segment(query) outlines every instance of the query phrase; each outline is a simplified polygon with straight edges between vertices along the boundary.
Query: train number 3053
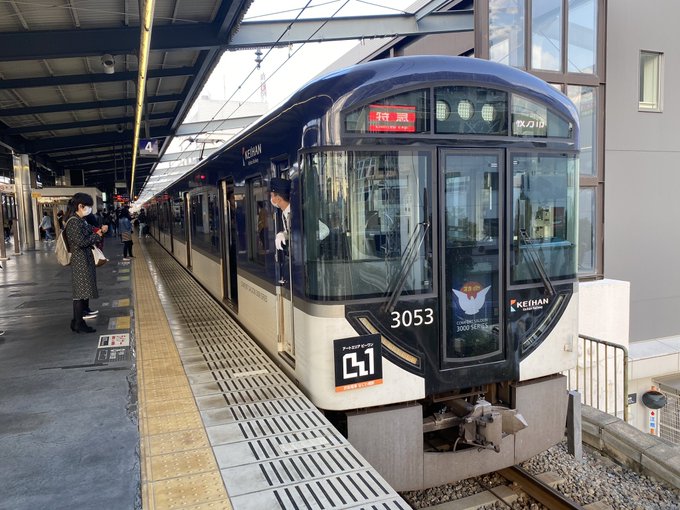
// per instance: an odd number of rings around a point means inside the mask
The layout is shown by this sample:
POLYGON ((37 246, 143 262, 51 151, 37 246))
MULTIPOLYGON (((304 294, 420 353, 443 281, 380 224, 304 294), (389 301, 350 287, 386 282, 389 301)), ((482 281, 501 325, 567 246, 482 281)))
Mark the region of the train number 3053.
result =
POLYGON ((431 308, 426 308, 424 309, 419 309, 399 311, 392 311, 392 323, 390 327, 394 328, 427 325, 434 323, 434 310, 431 308))

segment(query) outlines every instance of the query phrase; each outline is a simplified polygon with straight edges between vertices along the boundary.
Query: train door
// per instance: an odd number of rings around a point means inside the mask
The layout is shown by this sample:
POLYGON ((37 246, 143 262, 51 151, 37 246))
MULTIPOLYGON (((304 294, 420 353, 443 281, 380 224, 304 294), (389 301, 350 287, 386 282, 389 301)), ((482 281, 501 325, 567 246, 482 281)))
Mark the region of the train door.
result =
POLYGON ((219 194, 222 220, 221 243, 223 283, 223 299, 236 309, 238 305, 237 280, 237 247, 236 249, 237 235, 235 208, 236 204, 235 199, 235 190, 233 178, 227 178, 219 182, 219 194))
POLYGON ((440 223, 444 263, 442 267, 442 330, 441 365, 443 370, 454 370, 473 387, 503 378, 510 379, 512 371, 517 369, 503 324, 504 319, 503 298, 504 250, 501 223, 504 150, 459 150, 441 149, 439 156, 439 165, 441 184, 440 208, 443 219, 440 223))
POLYGON ((193 220, 191 202, 191 196, 189 192, 184 195, 184 203, 183 205, 184 209, 186 240, 186 257, 187 261, 186 264, 187 268, 192 268, 192 259, 191 255, 192 249, 191 247, 192 243, 192 222, 193 220))
MULTIPOLYGON (((278 344, 279 351, 294 360, 295 356, 294 325, 293 321, 294 313, 292 285, 292 258, 294 250, 294 233, 295 229, 292 220, 296 214, 290 213, 288 224, 284 224, 284 216, 282 211, 276 209, 275 218, 275 232, 288 231, 289 240, 284 250, 276 250, 277 268, 277 292, 278 344)), ((288 157, 286 156, 272 161, 272 176, 287 179, 289 175, 289 164, 288 157)), ((290 205, 291 209, 300 205, 291 201, 290 205)))

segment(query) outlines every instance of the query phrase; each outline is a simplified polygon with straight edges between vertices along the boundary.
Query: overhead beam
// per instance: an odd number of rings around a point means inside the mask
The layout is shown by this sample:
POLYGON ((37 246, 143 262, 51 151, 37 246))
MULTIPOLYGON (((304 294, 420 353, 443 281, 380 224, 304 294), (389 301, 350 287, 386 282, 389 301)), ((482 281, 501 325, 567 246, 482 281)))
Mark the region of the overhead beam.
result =
MULTIPOLYGON (((52 138, 48 138, 27 142, 26 146, 28 153, 34 153, 47 152, 72 149, 93 146, 100 146, 125 143, 129 143, 133 133, 132 130, 127 130, 120 133, 115 132, 52 138)), ((171 135, 171 131, 166 128, 154 128, 154 138, 163 138, 171 135)))
POLYGON ((87 153, 84 153, 80 156, 75 156, 63 158, 56 157, 52 154, 50 154, 51 159, 60 165, 77 164, 81 162, 87 163, 88 162, 107 160, 111 158, 118 159, 131 157, 131 150, 128 149, 124 151, 114 150, 110 147, 105 151, 98 151, 91 154, 87 153))
MULTIPOLYGON (((112 159, 108 165, 104 165, 95 163, 84 165, 72 165, 68 166, 69 169, 82 170, 88 173, 94 174, 103 173, 110 170, 111 171, 117 170, 119 173, 123 170, 119 165, 115 165, 112 159)), ((138 163, 138 169, 141 168, 152 165, 155 162, 151 161, 146 161, 140 159, 138 163)))
MULTIPOLYGON (((402 14, 375 16, 286 20, 258 21, 242 22, 231 41, 227 40, 228 32, 224 19, 216 23, 174 24, 155 26, 151 50, 167 51, 180 49, 199 50, 237 49, 271 45, 276 43, 281 34, 286 33, 278 42, 280 46, 294 43, 326 41, 450 32, 473 30, 473 11, 431 12, 419 19, 413 14, 402 14)), ((13 32, 0 33, 0 61, 11 61, 81 57, 108 54, 135 54, 138 48, 139 38, 139 27, 13 32)))
MULTIPOLYGON (((0 134, 17 134, 48 131, 55 131, 71 129, 77 129, 89 127, 106 126, 121 124, 123 125, 133 121, 134 119, 130 117, 120 117, 116 118, 111 118, 65 123, 38 125, 24 126, 16 128, 9 128, 4 130, 0 130, 0 134)), ((175 116, 174 112, 164 112, 150 115, 148 120, 162 120, 171 119, 175 116)))
POLYGON ((110 145, 98 147, 90 147, 78 149, 68 148, 55 151, 51 151, 47 153, 50 159, 61 165, 70 161, 74 161, 81 160, 85 157, 97 157, 112 153, 119 155, 125 154, 128 158, 131 153, 131 143, 126 144, 115 144, 115 148, 110 145))
MULTIPOLYGON (((76 111, 94 109, 104 109, 130 106, 135 104, 135 98, 126 98, 122 99, 106 100, 75 103, 67 103, 26 107, 16 108, 0 109, 0 117, 7 116, 15 116, 30 115, 46 113, 54 113, 76 111)), ((168 102, 180 102, 184 100, 184 94, 171 94, 155 96, 147 98, 148 104, 168 102)))
MULTIPOLYGON (((124 81, 136 81, 137 77, 137 71, 125 71, 112 74, 91 74, 52 76, 33 78, 25 78, 4 80, 0 81, 0 90, 42 87, 52 87, 70 85, 96 83, 108 83, 124 81)), ((148 78, 159 78, 179 76, 187 76, 196 74, 199 68, 192 66, 174 68, 150 70, 148 78)))
POLYGON ((228 49, 242 49, 260 46, 285 45, 308 42, 316 42, 385 37, 404 36, 412 36, 441 33, 473 31, 474 27, 474 15, 472 11, 431 12, 418 20, 413 14, 402 14, 378 16, 364 16, 335 18, 330 20, 326 18, 295 20, 280 20, 243 22, 228 45, 228 49))
MULTIPOLYGON (((90 56, 136 54, 139 46, 139 27, 112 28, 13 32, 0 33, 0 60, 5 61, 69 58, 90 56)), ((151 43, 151 50, 160 50, 164 51, 180 49, 202 50, 218 47, 227 42, 216 38, 216 27, 210 23, 160 25, 154 29, 154 37, 151 43)))

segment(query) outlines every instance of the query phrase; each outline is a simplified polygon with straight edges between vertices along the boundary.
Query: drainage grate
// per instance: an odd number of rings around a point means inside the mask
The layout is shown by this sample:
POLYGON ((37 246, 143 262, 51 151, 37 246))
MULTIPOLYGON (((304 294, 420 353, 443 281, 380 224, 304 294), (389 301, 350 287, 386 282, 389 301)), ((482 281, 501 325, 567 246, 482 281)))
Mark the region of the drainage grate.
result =
POLYGON ((144 247, 153 257, 152 273, 182 360, 233 506, 234 510, 341 508, 384 510, 408 510, 408 506, 398 496, 257 345, 219 305, 158 245, 150 243, 144 247))

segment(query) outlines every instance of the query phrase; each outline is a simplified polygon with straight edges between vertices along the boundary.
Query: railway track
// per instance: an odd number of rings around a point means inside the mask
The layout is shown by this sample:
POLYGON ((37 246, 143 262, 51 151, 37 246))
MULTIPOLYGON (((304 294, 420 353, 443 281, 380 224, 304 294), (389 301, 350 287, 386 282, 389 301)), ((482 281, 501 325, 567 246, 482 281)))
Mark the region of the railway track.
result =
POLYGON ((498 474, 510 481, 515 483, 525 492, 531 497, 551 510, 584 510, 584 507, 568 498, 552 487, 527 471, 517 466, 513 466, 498 471, 498 474))

